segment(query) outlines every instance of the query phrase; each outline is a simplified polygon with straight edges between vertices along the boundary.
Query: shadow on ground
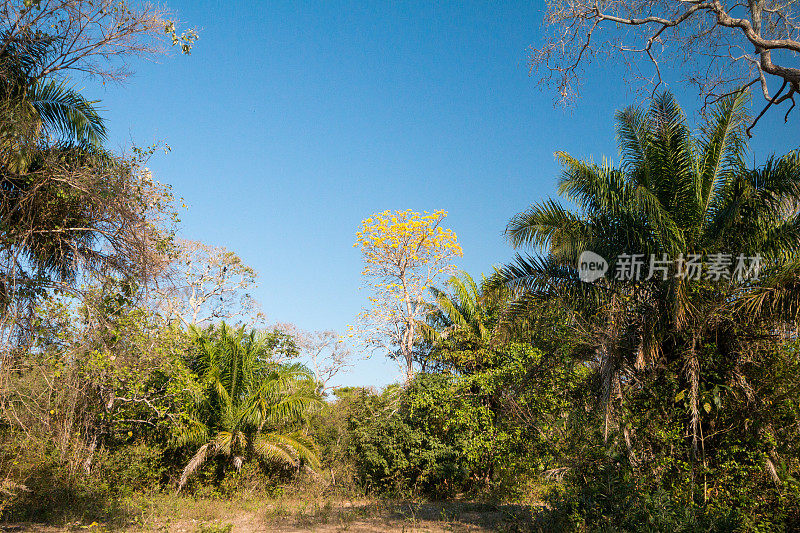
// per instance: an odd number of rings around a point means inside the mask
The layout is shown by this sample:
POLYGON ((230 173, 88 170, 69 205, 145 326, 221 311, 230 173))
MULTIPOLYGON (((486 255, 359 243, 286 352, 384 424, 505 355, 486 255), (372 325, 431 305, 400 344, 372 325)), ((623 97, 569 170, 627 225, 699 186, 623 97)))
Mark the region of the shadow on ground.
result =
POLYGON ((300 513, 284 524, 286 531, 488 531, 537 531, 535 516, 542 508, 522 505, 478 503, 472 502, 425 502, 393 501, 348 504, 344 503, 331 508, 320 508, 306 514, 300 513))

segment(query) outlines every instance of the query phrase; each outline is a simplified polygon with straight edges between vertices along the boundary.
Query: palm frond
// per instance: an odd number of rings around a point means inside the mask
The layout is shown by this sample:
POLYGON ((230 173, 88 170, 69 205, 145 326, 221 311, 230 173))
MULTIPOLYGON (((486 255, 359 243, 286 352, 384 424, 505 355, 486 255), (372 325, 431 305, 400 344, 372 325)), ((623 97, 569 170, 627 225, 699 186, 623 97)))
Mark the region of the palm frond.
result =
POLYGON ((191 418, 173 427, 171 445, 177 447, 194 444, 198 444, 202 442, 207 442, 209 437, 208 428, 203 422, 193 418, 191 418))
POLYGON ((28 96, 31 105, 35 108, 46 128, 53 130, 65 138, 75 142, 99 145, 105 140, 107 133, 102 119, 94 106, 97 102, 88 101, 73 88, 68 86, 65 82, 58 82, 51 80, 34 86, 28 96))
POLYGON ((310 466, 312 469, 317 470, 320 468, 321 464, 316 452, 313 440, 306 434, 298 431, 287 435, 274 433, 269 435, 275 442, 279 442, 286 448, 291 448, 298 458, 310 466))
POLYGON ((648 145, 650 141, 650 126, 646 112, 636 106, 631 106, 616 114, 616 127, 618 144, 622 159, 622 167, 626 173, 636 176, 633 181, 638 184, 646 187, 650 186, 651 172, 648 159, 648 145))
POLYGON ((177 492, 180 492, 183 488, 191 475, 210 457, 214 455, 215 451, 213 443, 207 443, 202 445, 185 467, 181 475, 178 485, 177 492))
POLYGON ((543 249, 547 248, 561 255, 571 255, 592 237, 592 227, 584 220, 566 210, 563 206, 551 200, 546 201, 532 206, 527 210, 515 216, 509 223, 506 229, 506 235, 514 247, 526 246, 543 249))
POLYGON ((276 437, 276 435, 271 433, 267 433, 258 435, 254 442, 253 449, 255 453, 262 461, 287 464, 296 467, 298 464, 299 456, 298 452, 276 437))

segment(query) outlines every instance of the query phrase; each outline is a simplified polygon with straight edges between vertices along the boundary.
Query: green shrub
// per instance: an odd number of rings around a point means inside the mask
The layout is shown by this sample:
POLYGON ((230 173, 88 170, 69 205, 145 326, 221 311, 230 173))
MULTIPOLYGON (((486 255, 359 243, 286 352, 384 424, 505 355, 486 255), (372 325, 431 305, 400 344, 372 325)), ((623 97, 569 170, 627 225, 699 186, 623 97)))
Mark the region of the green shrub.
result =
POLYGON ((135 492, 146 493, 157 491, 161 489, 163 480, 168 476, 170 468, 163 462, 163 453, 158 447, 139 442, 135 442, 100 454, 95 462, 95 468, 98 476, 111 486, 114 495, 127 496, 135 492))

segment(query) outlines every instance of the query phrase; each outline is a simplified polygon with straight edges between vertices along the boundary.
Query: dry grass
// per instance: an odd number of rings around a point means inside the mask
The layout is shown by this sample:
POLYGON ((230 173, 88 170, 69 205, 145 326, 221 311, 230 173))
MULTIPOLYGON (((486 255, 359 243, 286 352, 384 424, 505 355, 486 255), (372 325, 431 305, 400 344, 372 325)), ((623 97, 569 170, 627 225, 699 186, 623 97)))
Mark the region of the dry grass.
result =
POLYGON ((468 502, 426 502, 332 499, 290 496, 265 499, 254 495, 230 499, 199 499, 162 494, 146 498, 140 497, 128 502, 129 516, 113 523, 69 524, 59 527, 35 524, 6 524, 1 531, 49 533, 60 531, 81 531, 95 533, 115 531, 136 532, 164 531, 189 533, 300 532, 312 531, 324 533, 343 532, 400 532, 404 533, 443 532, 532 531, 532 507, 520 505, 497 505, 468 502))

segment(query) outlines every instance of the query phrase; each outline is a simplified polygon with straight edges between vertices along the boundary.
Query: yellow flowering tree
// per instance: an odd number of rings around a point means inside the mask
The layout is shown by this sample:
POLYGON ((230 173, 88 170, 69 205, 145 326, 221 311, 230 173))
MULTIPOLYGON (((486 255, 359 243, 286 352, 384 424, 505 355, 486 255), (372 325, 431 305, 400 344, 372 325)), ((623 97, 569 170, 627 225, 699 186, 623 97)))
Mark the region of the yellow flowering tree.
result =
POLYGON ((412 375, 414 342, 418 334, 418 322, 424 319, 430 308, 426 303, 427 290, 441 277, 448 277, 454 273, 453 259, 463 255, 455 233, 441 225, 448 214, 444 211, 418 213, 411 210, 401 211, 386 210, 362 221, 354 246, 361 248, 364 265, 363 273, 367 285, 373 292, 369 299, 370 306, 358 316, 363 339, 374 349, 385 349, 390 356, 403 358, 407 378, 412 375))

